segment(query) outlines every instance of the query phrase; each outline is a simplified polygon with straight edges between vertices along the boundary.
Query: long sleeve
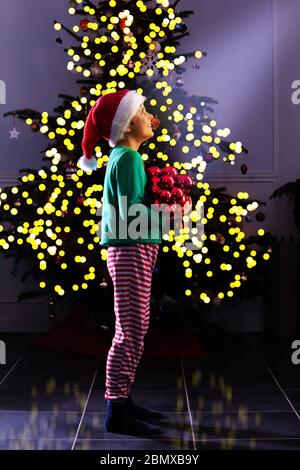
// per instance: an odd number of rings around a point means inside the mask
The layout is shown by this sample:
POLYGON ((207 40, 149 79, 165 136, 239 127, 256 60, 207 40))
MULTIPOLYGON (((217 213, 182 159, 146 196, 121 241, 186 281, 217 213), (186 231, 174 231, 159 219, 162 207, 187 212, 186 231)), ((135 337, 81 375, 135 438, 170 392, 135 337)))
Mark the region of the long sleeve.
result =
POLYGON ((130 208, 133 204, 138 204, 142 214, 146 214, 147 220, 143 219, 143 227, 147 226, 147 236, 151 236, 151 227, 154 238, 160 238, 161 234, 161 216, 145 204, 145 188, 147 181, 147 177, 144 168, 141 156, 138 152, 129 150, 128 152, 124 153, 116 165, 117 197, 118 197, 119 213, 122 221, 127 221, 128 224, 138 216, 128 215, 130 208))

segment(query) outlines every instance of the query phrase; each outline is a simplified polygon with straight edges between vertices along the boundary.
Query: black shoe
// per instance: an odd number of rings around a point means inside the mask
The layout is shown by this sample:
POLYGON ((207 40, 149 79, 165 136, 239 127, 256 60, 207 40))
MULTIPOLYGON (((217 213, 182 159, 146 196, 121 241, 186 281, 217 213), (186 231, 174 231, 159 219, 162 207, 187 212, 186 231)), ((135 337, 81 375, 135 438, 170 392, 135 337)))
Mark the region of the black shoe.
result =
POLYGON ((135 417, 139 419, 154 419, 158 420, 167 419, 167 416, 163 414, 163 413, 156 410, 145 408, 134 403, 130 394, 129 394, 127 399, 126 399, 128 406, 129 409, 133 415, 135 417))
POLYGON ((146 423, 132 416, 128 408, 127 400, 124 399, 124 401, 107 400, 107 409, 106 413, 104 426, 106 431, 115 433, 124 434, 134 435, 139 436, 160 434, 162 432, 160 428, 156 426, 146 423))

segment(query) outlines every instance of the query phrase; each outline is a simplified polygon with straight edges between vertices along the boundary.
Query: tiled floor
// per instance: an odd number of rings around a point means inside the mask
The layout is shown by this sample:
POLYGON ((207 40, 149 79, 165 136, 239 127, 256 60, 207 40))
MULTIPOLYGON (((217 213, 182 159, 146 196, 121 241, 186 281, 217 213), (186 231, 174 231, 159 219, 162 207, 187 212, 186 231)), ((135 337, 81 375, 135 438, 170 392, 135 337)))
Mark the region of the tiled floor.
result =
POLYGON ((291 363, 291 340, 268 340, 256 335, 241 335, 206 338, 207 359, 168 359, 143 357, 137 370, 132 396, 138 403, 164 411, 168 416, 168 421, 161 424, 164 433, 158 438, 144 438, 108 433, 103 428, 106 403, 104 399, 105 369, 105 359, 66 353, 33 351, 28 348, 31 342, 39 334, 8 333, 0 335, 7 348, 7 364, 0 366, 0 449, 100 449, 105 450, 124 449, 128 450, 233 449, 300 449, 300 367, 291 363))

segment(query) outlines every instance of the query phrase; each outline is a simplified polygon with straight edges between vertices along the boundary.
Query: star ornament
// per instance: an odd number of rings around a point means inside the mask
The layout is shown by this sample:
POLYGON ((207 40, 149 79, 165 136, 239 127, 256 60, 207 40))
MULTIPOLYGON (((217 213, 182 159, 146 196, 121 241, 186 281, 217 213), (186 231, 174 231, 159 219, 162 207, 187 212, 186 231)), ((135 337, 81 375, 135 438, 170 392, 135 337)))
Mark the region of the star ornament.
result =
POLYGON ((14 126, 13 128, 10 132, 9 130, 10 134, 10 139, 18 139, 18 137, 20 133, 14 126))

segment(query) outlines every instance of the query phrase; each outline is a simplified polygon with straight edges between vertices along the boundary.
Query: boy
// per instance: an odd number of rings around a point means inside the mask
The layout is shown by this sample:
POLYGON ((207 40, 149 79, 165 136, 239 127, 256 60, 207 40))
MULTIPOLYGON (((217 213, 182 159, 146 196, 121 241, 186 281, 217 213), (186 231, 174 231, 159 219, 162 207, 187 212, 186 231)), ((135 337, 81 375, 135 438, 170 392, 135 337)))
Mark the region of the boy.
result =
POLYGON ((116 319, 115 335, 107 357, 106 372, 106 387, 105 398, 107 402, 105 429, 111 432, 139 435, 155 434, 161 432, 159 427, 149 424, 146 420, 166 418, 163 414, 157 411, 144 408, 133 403, 130 394, 130 388, 134 382, 135 372, 144 348, 144 337, 148 329, 150 310, 151 278, 162 239, 162 229, 160 219, 153 223, 153 212, 145 203, 145 188, 147 180, 141 155, 138 151, 140 144, 154 136, 151 124, 153 116, 146 111, 144 104, 146 98, 135 91, 126 89, 101 96, 90 111, 85 124, 82 146, 84 154, 79 160, 82 170, 92 170, 97 168, 96 158, 92 156, 94 147, 101 137, 107 140, 113 149, 110 154, 104 181, 101 235, 100 245, 108 246, 107 266, 114 285, 114 307, 116 319), (143 214, 141 221, 142 233, 138 233, 130 208, 135 207, 143 214))

